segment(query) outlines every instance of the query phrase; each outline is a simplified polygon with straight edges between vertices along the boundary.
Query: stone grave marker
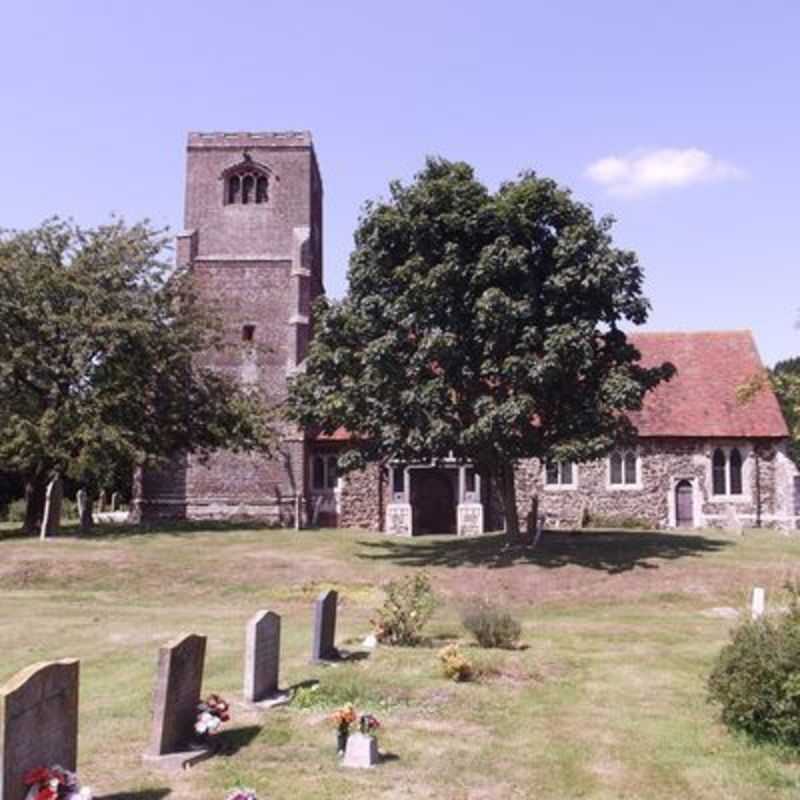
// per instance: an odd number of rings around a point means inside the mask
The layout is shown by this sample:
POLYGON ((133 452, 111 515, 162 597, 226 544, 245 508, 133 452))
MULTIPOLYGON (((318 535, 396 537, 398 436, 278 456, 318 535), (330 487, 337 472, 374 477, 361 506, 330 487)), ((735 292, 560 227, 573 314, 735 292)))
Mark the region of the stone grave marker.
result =
POLYGON ((343 766, 353 768, 370 768, 377 765, 379 758, 376 737, 357 732, 352 734, 348 737, 343 762, 343 766))
POLYGON ((87 492, 84 488, 80 488, 76 495, 76 501, 79 515, 80 527, 81 533, 87 533, 91 531, 93 521, 91 503, 87 492))
POLYGON ((409 536, 413 536, 413 516, 412 507, 409 503, 395 502, 387 504, 386 511, 386 518, 385 527, 387 533, 396 535, 409 536))
POLYGON ((338 594, 334 589, 320 594, 314 606, 314 627, 312 653, 312 662, 317 663, 336 660, 340 657, 335 645, 335 633, 337 612, 338 594))
POLYGON ((198 745, 194 740, 194 726, 201 695, 206 645, 206 637, 193 634, 179 636, 159 649, 157 673, 153 697, 153 712, 150 745, 143 755, 145 765, 173 769, 185 768, 211 755, 213 751, 210 745, 198 745))
POLYGON ((459 536, 475 536, 484 534, 484 509, 482 503, 460 503, 457 508, 457 532, 459 536))
POLYGON ((19 672, 0 689, 0 800, 25 800, 28 790, 23 781, 24 774, 30 769, 58 765, 75 772, 77 765, 79 663, 76 659, 35 664, 19 672))
POLYGON ((279 675, 281 616, 271 611, 264 610, 259 612, 247 623, 246 634, 244 675, 244 697, 247 702, 266 708, 288 702, 289 696, 287 692, 280 692, 278 688, 279 675))
POLYGON ((120 496, 119 492, 114 491, 111 496, 111 511, 115 512, 119 510, 120 502, 120 496))
POLYGON ((751 612, 752 619, 755 620, 763 616, 765 612, 765 606, 766 596, 765 589, 761 587, 754 587, 752 591, 751 612))
POLYGON ((59 476, 55 476, 47 486, 44 512, 40 532, 40 538, 44 539, 58 532, 60 524, 62 502, 63 500, 63 485, 59 476))

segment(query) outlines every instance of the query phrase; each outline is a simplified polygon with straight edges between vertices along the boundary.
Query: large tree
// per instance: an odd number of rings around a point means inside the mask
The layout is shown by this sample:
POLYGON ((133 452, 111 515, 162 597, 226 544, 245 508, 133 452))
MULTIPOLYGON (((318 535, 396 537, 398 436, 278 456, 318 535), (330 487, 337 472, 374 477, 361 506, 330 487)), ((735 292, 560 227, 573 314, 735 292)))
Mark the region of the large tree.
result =
POLYGON ((777 362, 770 375, 773 388, 776 394, 789 429, 791 438, 789 452, 796 464, 800 465, 800 357, 796 357, 777 362))
POLYGON ((221 343, 220 329, 212 310, 198 301, 187 271, 171 269, 163 259, 167 235, 145 223, 129 226, 120 220, 89 230, 54 218, 34 230, 0 234, 0 468, 23 475, 28 485, 27 529, 34 527, 41 510, 44 488, 51 475, 58 474, 95 486, 132 471, 136 465, 158 464, 178 452, 207 453, 220 447, 251 450, 268 448, 271 438, 270 422, 260 398, 239 388, 233 379, 204 368, 202 354, 221 343))
POLYGON ((519 535, 513 465, 520 459, 584 460, 598 457, 634 432, 624 412, 639 409, 645 392, 673 373, 670 364, 645 369, 619 324, 645 322, 649 306, 642 294, 643 274, 634 253, 614 248, 610 234, 612 218, 599 219, 555 182, 528 171, 492 193, 476 179, 470 165, 431 158, 410 185, 392 182, 388 199, 367 203, 358 227, 349 268, 349 292, 341 302, 322 301, 315 312, 315 333, 304 372, 291 385, 290 413, 299 423, 329 432, 342 425, 356 436, 341 463, 344 471, 372 462, 442 459, 452 455, 472 462, 500 484, 509 534, 519 535))

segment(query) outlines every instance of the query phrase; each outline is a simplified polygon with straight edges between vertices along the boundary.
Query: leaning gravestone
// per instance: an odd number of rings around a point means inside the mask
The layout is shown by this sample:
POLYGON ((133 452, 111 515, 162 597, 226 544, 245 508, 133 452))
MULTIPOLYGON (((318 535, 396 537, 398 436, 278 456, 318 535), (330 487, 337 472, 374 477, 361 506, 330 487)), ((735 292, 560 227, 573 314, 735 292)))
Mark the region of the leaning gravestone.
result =
POLYGON ((120 496, 119 492, 114 491, 111 496, 111 511, 115 512, 119 510, 120 502, 120 496))
POLYGON ((59 529, 63 496, 63 485, 59 476, 55 476, 47 486, 44 514, 40 531, 40 538, 44 539, 57 533, 59 529))
POLYGON ((147 765, 171 769, 182 769, 210 756, 213 752, 211 747, 194 744, 194 726, 201 697, 206 641, 207 637, 191 634, 181 636, 161 647, 159 651, 156 683, 154 688, 151 739, 148 750, 143 754, 143 762, 147 765))
POLYGON ((338 660, 339 654, 334 644, 337 612, 338 594, 334 589, 320 594, 315 604, 314 611, 314 628, 312 652, 312 662, 317 663, 338 660))
POLYGON ((77 659, 35 664, 18 673, 0 689, 0 800, 24 800, 29 792, 23 781, 24 774, 32 769, 59 765, 70 771, 76 771, 77 762, 79 667, 77 659))
POLYGON ((245 665, 244 670, 244 697, 247 702, 266 708, 287 702, 290 695, 278 691, 281 619, 279 615, 270 611, 259 611, 248 623, 246 630, 245 665))

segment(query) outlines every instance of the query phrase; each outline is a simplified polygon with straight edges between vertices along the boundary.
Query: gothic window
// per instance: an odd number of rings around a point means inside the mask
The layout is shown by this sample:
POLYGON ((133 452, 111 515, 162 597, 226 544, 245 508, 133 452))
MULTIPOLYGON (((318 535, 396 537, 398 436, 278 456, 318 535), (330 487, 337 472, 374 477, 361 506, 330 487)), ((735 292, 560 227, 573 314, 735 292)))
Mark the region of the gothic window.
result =
POLYGON ((248 324, 243 326, 242 331, 242 342, 252 342, 254 339, 255 325, 248 324))
POLYGON ((405 491, 405 466, 401 464, 392 466, 392 491, 393 495, 404 495, 405 491))
POLYGON ((549 486, 574 486, 574 482, 575 468, 572 462, 565 461, 563 462, 547 462, 545 469, 545 483, 549 486))
POLYGON ((256 193, 255 202, 258 204, 267 202, 267 189, 268 183, 266 177, 262 176, 258 176, 256 183, 256 193))
POLYGON ((613 451, 609 458, 609 484, 612 486, 638 486, 639 482, 639 460, 635 450, 629 450, 619 451, 613 451))
POLYGON ((477 491, 477 477, 475 469, 470 467, 465 470, 465 493, 470 494, 475 494, 477 491))
POLYGON ((240 178, 235 175, 229 178, 228 183, 227 203, 231 204, 239 202, 240 188, 240 178))
POLYGON ((743 483, 742 472, 743 460, 739 450, 734 448, 727 453, 721 448, 716 448, 712 456, 712 491, 714 495, 743 495, 743 483))
POLYGON ((244 176, 242 183, 242 204, 246 204, 250 203, 252 198, 254 185, 254 176, 249 174, 244 176))
POLYGON ((258 163, 245 153, 243 160, 223 171, 221 177, 224 182, 224 203, 229 204, 267 204, 269 192, 270 169, 266 165, 258 163))
POLYGON ((742 459, 738 449, 733 449, 730 454, 729 466, 730 486, 730 494, 735 495, 742 495, 742 459))
POLYGON ((727 485, 726 476, 726 460, 724 452, 720 449, 716 449, 713 454, 712 461, 712 475, 713 493, 717 495, 722 495, 726 494, 727 485))

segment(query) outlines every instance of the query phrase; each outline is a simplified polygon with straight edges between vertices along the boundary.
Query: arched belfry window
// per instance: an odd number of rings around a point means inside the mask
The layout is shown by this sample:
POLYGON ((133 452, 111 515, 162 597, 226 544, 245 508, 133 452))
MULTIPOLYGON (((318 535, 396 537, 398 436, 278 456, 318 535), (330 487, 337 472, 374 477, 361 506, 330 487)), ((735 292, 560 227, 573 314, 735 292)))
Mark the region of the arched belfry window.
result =
POLYGON ((255 204, 261 205, 268 203, 269 193, 269 183, 271 176, 271 171, 269 167, 253 160, 249 154, 245 152, 242 160, 223 171, 221 177, 224 182, 224 203, 228 205, 240 204, 244 205, 255 204))

